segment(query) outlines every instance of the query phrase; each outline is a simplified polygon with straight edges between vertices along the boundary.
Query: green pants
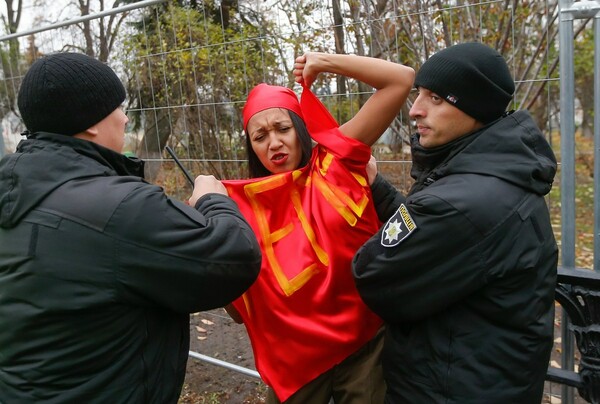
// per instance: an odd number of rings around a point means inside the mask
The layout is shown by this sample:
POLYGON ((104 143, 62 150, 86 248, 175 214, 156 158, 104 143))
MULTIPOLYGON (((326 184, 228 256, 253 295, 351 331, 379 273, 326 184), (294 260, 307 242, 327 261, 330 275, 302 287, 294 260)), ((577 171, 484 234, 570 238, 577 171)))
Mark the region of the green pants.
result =
MULTIPOLYGON (((284 404, 328 404, 332 400, 337 404, 383 404, 386 388, 382 373, 381 356, 383 345, 383 329, 381 329, 373 339, 343 361, 304 386, 290 397, 284 404)), ((266 404, 281 404, 270 387, 267 395, 266 404)))

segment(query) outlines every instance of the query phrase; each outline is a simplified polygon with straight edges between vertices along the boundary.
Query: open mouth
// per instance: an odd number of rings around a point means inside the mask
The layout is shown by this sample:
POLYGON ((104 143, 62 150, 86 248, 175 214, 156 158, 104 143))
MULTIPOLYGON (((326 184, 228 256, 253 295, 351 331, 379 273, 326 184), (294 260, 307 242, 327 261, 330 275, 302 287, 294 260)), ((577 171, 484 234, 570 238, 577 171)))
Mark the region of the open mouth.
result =
POLYGON ((271 160, 274 164, 279 165, 283 164, 287 161, 288 157, 288 154, 282 153, 277 153, 271 157, 271 160))

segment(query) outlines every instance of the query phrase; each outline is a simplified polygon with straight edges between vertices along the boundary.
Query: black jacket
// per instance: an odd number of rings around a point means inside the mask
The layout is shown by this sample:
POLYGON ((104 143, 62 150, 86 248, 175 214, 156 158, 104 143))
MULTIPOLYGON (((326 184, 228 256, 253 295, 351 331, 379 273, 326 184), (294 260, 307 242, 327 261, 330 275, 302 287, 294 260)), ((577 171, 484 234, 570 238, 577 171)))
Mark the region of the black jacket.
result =
POLYGON ((199 200, 195 209, 166 196, 161 188, 142 180, 143 163, 84 140, 47 133, 37 133, 19 144, 16 153, 5 156, 0 163, 0 403, 177 403, 184 379, 189 347, 189 313, 224 306, 242 294, 257 277, 261 260, 259 247, 252 231, 231 199, 220 194, 208 194, 199 200))
POLYGON ((420 147, 417 135, 413 139, 413 187, 406 199, 384 183, 374 184, 374 200, 379 201, 378 212, 383 221, 391 217, 389 222, 357 252, 353 262, 353 271, 358 289, 365 302, 387 322, 387 331, 383 361, 388 390, 386 400, 391 403, 540 403, 553 339, 554 298, 557 264, 557 247, 544 197, 550 190, 556 170, 556 160, 548 144, 527 112, 521 111, 502 118, 474 133, 437 148, 427 149, 420 147), (399 206, 405 206, 404 216, 395 214, 399 206))

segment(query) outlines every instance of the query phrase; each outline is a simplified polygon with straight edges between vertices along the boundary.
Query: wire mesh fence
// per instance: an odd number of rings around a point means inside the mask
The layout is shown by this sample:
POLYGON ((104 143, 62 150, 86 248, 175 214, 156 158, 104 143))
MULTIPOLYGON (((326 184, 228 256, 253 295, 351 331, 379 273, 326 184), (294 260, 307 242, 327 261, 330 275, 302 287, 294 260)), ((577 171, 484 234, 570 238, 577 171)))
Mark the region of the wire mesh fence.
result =
MULTIPOLYGON (((127 129, 125 152, 147 160, 147 180, 162 185, 169 194, 185 200, 190 193, 189 185, 164 148, 171 147, 191 174, 212 174, 221 179, 246 178, 248 174, 241 119, 241 108, 250 89, 260 82, 287 86, 299 92, 294 83, 292 72, 294 58, 309 50, 375 56, 417 68, 434 52, 456 42, 481 41, 498 49, 507 59, 517 85, 512 108, 528 108, 560 158, 558 122, 559 104, 558 49, 558 1, 492 0, 488 1, 382 0, 375 2, 334 0, 330 2, 257 0, 221 1, 179 1, 147 0, 105 10, 91 1, 85 9, 69 4, 27 8, 33 26, 15 29, 0 39, 2 66, 0 73, 0 116, 2 123, 0 155, 14 150, 24 129, 15 103, 21 79, 33 61, 42 55, 60 51, 79 51, 95 57, 113 66, 126 86, 128 95, 125 104, 130 122, 127 129)), ((380 170, 398 189, 407 190, 411 183, 408 141, 412 128, 408 112, 413 96, 373 149, 380 170)), ((352 116, 374 90, 352 80, 332 75, 321 75, 312 88, 341 124, 352 116)), ((575 65, 580 86, 576 93, 582 140, 580 160, 584 170, 589 161, 585 149, 590 107, 589 90, 590 71, 585 69, 585 57, 590 54, 589 19, 576 23, 580 63, 575 65)), ((592 233, 584 227, 578 240, 579 266, 588 267, 592 233)), ((557 235, 560 241, 560 208, 558 184, 548 198, 557 235)), ((555 402, 561 394, 560 389, 549 384, 545 400, 555 402)), ((561 349, 559 331, 555 353, 561 349)), ((560 359, 554 355, 555 366, 560 366, 560 359)))

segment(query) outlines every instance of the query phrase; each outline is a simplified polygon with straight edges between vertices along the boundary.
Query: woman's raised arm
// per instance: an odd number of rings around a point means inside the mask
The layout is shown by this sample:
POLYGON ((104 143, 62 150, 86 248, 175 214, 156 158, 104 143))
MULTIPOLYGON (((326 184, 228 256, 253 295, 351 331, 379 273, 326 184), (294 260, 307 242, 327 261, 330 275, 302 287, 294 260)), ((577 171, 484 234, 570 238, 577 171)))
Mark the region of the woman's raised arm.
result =
POLYGON ((294 65, 294 73, 296 81, 310 87, 319 73, 327 72, 346 76, 363 82, 377 89, 374 93, 352 119, 341 125, 340 130, 345 135, 356 139, 370 145, 374 144, 389 126, 404 104, 413 85, 415 72, 412 68, 396 63, 376 58, 363 56, 309 52, 297 58, 294 65))

